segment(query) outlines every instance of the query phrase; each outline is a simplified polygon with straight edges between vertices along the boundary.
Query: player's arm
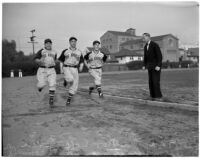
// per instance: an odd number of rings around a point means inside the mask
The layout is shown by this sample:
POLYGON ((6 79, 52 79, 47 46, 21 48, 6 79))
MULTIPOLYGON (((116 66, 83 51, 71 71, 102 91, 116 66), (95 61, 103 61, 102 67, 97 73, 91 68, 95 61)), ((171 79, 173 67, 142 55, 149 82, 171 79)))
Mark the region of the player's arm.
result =
POLYGON ((42 58, 42 50, 44 49, 42 49, 37 52, 35 57, 34 58, 35 62, 39 65, 43 65, 44 64, 41 58, 42 58))
POLYGON ((84 57, 84 63, 89 70, 89 63, 88 65, 89 57, 89 56, 91 52, 88 52, 84 57))
POLYGON ((79 71, 82 72, 84 64, 84 60, 83 55, 81 55, 79 64, 80 66, 79 67, 79 71))
POLYGON ((107 55, 103 53, 103 55, 104 55, 102 59, 104 63, 105 63, 107 59, 107 55))

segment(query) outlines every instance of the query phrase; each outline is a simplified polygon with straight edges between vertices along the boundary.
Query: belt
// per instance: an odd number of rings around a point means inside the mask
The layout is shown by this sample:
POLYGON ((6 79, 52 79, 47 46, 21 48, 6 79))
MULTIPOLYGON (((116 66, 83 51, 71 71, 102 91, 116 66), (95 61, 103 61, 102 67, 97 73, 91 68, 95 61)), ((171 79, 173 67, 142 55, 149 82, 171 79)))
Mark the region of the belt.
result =
POLYGON ((76 65, 62 65, 65 67, 69 67, 78 68, 78 66, 76 65))
POLYGON ((46 67, 44 66, 38 66, 41 68, 55 68, 55 66, 46 67))
POLYGON ((103 67, 90 67, 90 69, 101 69, 103 67))

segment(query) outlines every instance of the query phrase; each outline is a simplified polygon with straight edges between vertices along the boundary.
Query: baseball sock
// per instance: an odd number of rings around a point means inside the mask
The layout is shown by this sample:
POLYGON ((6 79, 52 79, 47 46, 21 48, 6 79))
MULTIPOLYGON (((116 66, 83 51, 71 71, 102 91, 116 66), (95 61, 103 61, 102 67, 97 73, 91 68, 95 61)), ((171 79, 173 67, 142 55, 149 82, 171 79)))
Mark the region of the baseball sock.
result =
POLYGON ((53 90, 49 90, 49 95, 50 99, 53 99, 54 97, 55 91, 53 90))
POLYGON ((96 88, 100 96, 101 92, 102 94, 101 86, 100 85, 96 85, 96 88))
POLYGON ((73 97, 73 94, 69 93, 68 97, 67 102, 70 102, 72 97, 73 97))

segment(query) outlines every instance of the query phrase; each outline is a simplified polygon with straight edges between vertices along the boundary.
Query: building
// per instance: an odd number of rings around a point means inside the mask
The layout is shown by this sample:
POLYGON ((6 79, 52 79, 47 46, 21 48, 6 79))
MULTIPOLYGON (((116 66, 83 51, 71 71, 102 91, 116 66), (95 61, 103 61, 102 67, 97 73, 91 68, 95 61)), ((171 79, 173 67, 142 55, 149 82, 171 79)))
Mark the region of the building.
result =
POLYGON ((138 53, 136 53, 138 52, 134 50, 122 49, 120 51, 115 54, 115 58, 116 58, 119 64, 123 64, 133 61, 143 61, 143 55, 138 53))
POLYGON ((188 48, 187 55, 188 60, 190 60, 194 62, 199 62, 199 48, 188 48))
POLYGON ((100 37, 101 45, 103 47, 108 49, 111 54, 114 53, 118 52, 120 49, 120 44, 130 40, 133 40, 141 38, 141 36, 136 36, 136 30, 132 28, 127 29, 125 32, 115 31, 108 31, 105 33, 100 37))
MULTIPOLYGON (((160 47, 163 57, 163 61, 179 61, 180 54, 179 51, 179 39, 173 35, 171 34, 167 34, 163 35, 151 37, 151 40, 157 43, 160 47)), ((121 44, 120 45, 120 49, 123 49, 134 50, 136 53, 144 55, 144 48, 145 44, 142 38, 134 40, 133 40, 131 40, 127 41, 121 44)))
POLYGON ((180 60, 183 61, 188 60, 187 53, 187 51, 185 49, 181 48, 179 48, 179 50, 180 60))

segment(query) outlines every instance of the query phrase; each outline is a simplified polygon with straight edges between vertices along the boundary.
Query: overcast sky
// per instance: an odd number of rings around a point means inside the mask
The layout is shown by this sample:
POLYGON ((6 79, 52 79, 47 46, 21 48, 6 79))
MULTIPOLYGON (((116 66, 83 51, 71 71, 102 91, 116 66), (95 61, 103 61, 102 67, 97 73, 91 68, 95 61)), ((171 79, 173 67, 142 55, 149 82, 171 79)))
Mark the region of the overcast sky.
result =
POLYGON ((36 50, 43 46, 43 42, 45 38, 52 38, 54 49, 60 53, 61 50, 69 46, 68 42, 69 36, 76 36, 78 39, 78 47, 83 51, 87 46, 91 46, 93 40, 99 40, 101 35, 103 35, 107 30, 124 31, 131 27, 136 29, 136 34, 141 36, 143 32, 148 32, 153 36, 171 33, 179 38, 181 43, 186 44, 194 44, 198 43, 199 26, 198 25, 199 16, 197 3, 191 2, 167 2, 163 3, 159 2, 147 2, 143 3, 129 2, 125 3, 104 2, 100 3, 30 3, 26 4, 18 3, 3 3, 3 37, 9 40, 14 39, 17 44, 17 48, 28 54, 32 52, 32 46, 28 42, 31 35, 30 30, 35 29, 36 40, 39 44, 36 44, 36 50))

